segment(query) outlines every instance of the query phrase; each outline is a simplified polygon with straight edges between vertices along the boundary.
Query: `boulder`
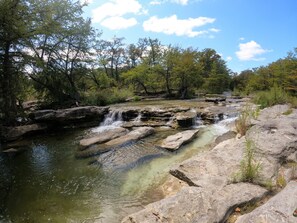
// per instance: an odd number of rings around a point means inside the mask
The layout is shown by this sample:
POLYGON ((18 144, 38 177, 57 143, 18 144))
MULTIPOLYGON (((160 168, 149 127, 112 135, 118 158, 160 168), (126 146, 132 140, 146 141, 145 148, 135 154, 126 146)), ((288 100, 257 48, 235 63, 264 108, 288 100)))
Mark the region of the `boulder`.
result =
POLYGON ((44 131, 47 129, 47 125, 43 124, 38 124, 38 123, 36 124, 25 125, 14 127, 3 127, 2 132, 1 134, 5 142, 6 141, 11 141, 16 140, 22 137, 23 136, 35 133, 42 131, 44 131))
POLYGON ((177 150, 183 145, 189 142, 195 138, 199 130, 195 129, 196 130, 188 130, 180 132, 174 135, 169 136, 165 139, 163 141, 160 146, 162 148, 173 151, 177 150))
POLYGON ((111 140, 124 135, 128 133, 128 130, 124 128, 118 127, 114 127, 116 128, 109 129, 90 138, 88 138, 80 140, 79 145, 80 145, 80 149, 83 150, 87 148, 92 145, 96 144, 100 144, 111 140))
POLYGON ((248 138, 254 142, 257 148, 257 151, 260 157, 262 157, 262 173, 267 175, 264 177, 272 177, 277 175, 277 171, 281 165, 287 162, 297 162, 297 113, 296 109, 289 115, 281 115, 281 113, 287 109, 285 106, 275 106, 263 110, 258 118, 258 122, 247 131, 246 136, 248 138), (274 118, 270 118, 272 114, 274 118))
POLYGON ((289 223, 297 222, 297 217, 294 217, 293 214, 297 207, 297 181, 290 181, 287 185, 282 191, 273 197, 269 200, 263 205, 257 208, 250 213, 241 216, 237 219, 236 223, 255 223, 257 222, 274 223, 278 222, 289 223))
POLYGON ((188 111, 189 112, 178 113, 176 116, 176 120, 179 126, 183 128, 185 128, 193 126, 195 123, 197 115, 196 112, 188 111))
POLYGON ((127 143, 141 139, 153 134, 155 132, 154 128, 150 127, 139 127, 141 128, 136 128, 136 129, 132 131, 127 134, 117 138, 109 141, 105 143, 105 145, 111 147, 120 146, 127 143))
POLYGON ((267 193, 267 190, 259 186, 246 183, 234 184, 226 185, 219 190, 213 190, 212 188, 188 187, 183 187, 180 192, 170 197, 168 197, 162 200, 148 205, 142 210, 123 219, 122 223, 137 223, 144 222, 142 223, 159 222, 192 222, 199 223, 220 222, 224 222, 228 216, 226 213, 232 212, 234 207, 253 200, 254 199, 259 199, 267 193))

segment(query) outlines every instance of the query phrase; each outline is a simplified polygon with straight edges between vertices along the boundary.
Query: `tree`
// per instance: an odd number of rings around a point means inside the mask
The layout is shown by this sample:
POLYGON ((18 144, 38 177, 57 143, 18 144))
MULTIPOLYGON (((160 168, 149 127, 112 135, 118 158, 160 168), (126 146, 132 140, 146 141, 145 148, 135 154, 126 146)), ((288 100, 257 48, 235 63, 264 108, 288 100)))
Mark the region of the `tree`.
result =
POLYGON ((99 41, 99 43, 97 47, 97 51, 99 58, 99 63, 103 66, 106 73, 108 75, 112 77, 116 80, 118 81, 119 79, 119 70, 120 66, 124 64, 124 55, 125 51, 123 42, 124 38, 119 38, 115 37, 111 39, 113 40, 103 40, 99 41))
POLYGON ((176 79, 176 83, 178 87, 178 91, 179 97, 183 99, 191 96, 191 91, 195 88, 197 88, 201 86, 203 82, 201 75, 202 70, 201 69, 200 65, 198 62, 198 51, 191 48, 187 48, 187 49, 181 51, 179 58, 176 62, 174 68, 173 73, 174 71, 174 76, 176 79))
POLYGON ((93 33, 91 26, 90 21, 82 18, 82 5, 78 2, 73 2, 69 0, 56 0, 52 1, 38 0, 3 0, 0 5, 0 30, 1 47, 0 49, 1 63, 0 76, 2 85, 2 89, 1 95, 4 105, 2 109, 6 120, 10 123, 14 121, 18 113, 17 104, 18 86, 20 78, 26 77, 35 82, 37 89, 54 99, 58 99, 62 101, 66 98, 74 100, 79 100, 79 91, 77 86, 80 76, 85 73, 86 63, 90 59, 89 55, 90 45, 93 33))

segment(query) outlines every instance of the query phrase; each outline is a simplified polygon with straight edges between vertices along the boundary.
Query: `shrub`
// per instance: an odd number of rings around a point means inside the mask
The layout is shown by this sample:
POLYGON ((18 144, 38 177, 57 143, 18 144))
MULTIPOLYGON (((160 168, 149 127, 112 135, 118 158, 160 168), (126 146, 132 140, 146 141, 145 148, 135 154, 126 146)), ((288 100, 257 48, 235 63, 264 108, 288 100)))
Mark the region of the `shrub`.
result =
POLYGON ((283 104, 288 103, 292 104, 293 107, 297 107, 297 98, 291 96, 285 92, 282 88, 275 85, 275 86, 270 89, 269 91, 265 91, 259 92, 255 95, 254 100, 255 103, 260 105, 261 108, 264 108, 272 106, 278 104, 283 104))
POLYGON ((120 89, 113 87, 115 88, 105 89, 100 91, 94 92, 89 92, 84 95, 83 99, 83 103, 87 105, 92 105, 103 106, 116 103, 125 102, 127 98, 131 97, 134 94, 128 89, 120 89))

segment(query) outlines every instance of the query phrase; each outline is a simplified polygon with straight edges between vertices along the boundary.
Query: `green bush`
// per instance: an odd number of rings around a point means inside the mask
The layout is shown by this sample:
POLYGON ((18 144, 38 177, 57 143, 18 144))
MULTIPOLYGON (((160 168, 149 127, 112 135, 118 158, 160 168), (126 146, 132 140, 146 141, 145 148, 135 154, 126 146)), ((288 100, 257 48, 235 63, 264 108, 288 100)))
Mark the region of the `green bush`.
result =
POLYGON ((133 95, 133 93, 128 89, 121 89, 114 87, 115 88, 106 89, 94 92, 90 92, 86 93, 83 97, 83 103, 87 105, 92 105, 103 106, 116 103, 125 102, 127 98, 132 97, 133 95))
POLYGON ((255 95, 254 100, 255 103, 260 105, 261 108, 264 108, 272 106, 278 104, 283 104, 288 103, 292 104, 293 107, 297 107, 297 98, 293 97, 288 94, 281 88, 277 86, 273 86, 269 91, 265 91, 259 92, 255 95))

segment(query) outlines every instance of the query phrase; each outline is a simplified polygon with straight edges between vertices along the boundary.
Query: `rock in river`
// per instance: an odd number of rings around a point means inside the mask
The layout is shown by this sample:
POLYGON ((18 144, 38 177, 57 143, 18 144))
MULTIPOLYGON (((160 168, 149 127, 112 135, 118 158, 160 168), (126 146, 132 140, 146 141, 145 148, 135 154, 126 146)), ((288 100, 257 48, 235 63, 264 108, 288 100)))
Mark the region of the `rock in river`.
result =
POLYGON ((177 122, 180 127, 190 127, 194 125, 195 123, 196 118, 197 116, 196 112, 188 111, 189 112, 185 112, 177 114, 176 118, 177 122))
POLYGON ((199 130, 195 129, 197 130, 188 130, 180 132, 174 135, 169 136, 164 140, 160 146, 161 147, 173 151, 178 149, 183 145, 187 143, 193 139, 197 134, 199 130))
POLYGON ((90 138, 80 140, 79 145, 80 143, 80 149, 83 150, 92 145, 97 144, 103 143, 119 137, 124 135, 128 133, 128 130, 124 128, 120 127, 116 127, 116 128, 109 129, 90 138))
POLYGON ((77 151, 76 156, 78 158, 86 158, 102 154, 103 153, 107 152, 116 147, 120 147, 131 142, 144 138, 154 133, 154 128, 150 127, 141 127, 136 129, 117 138, 115 138, 102 144, 97 144, 82 151, 77 151))
POLYGON ((135 141, 146 137, 154 133, 155 132, 154 128, 150 127, 139 127, 141 128, 136 128, 136 129, 132 131, 127 134, 120 137, 107 142, 107 143, 104 144, 111 147, 119 146, 128 143, 132 141, 135 141))

